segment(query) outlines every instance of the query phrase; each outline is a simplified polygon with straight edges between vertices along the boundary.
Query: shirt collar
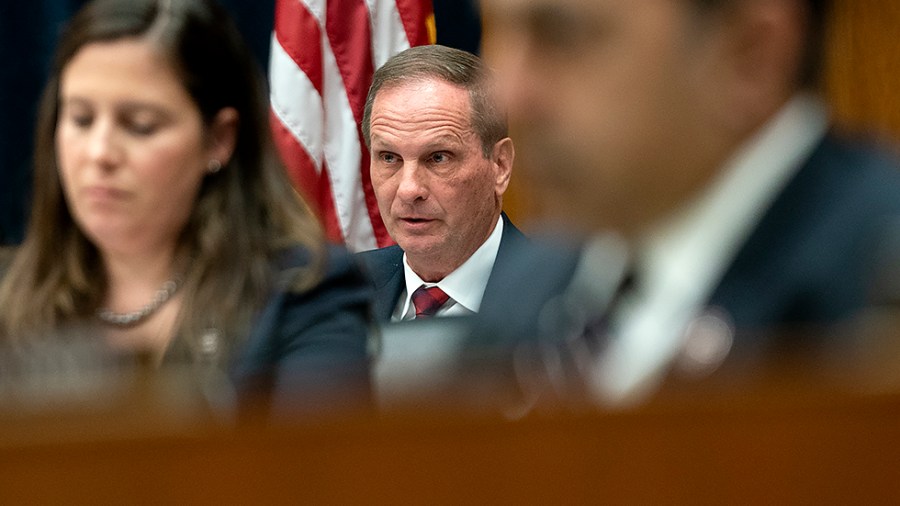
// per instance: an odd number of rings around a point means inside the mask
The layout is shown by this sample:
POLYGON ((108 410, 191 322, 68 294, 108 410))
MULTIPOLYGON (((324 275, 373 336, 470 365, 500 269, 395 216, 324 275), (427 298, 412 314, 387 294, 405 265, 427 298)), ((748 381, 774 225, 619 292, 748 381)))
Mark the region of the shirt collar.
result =
POLYGON ((744 144, 726 164, 711 183, 697 197, 651 229, 638 244, 638 268, 643 286, 649 289, 676 289, 680 297, 690 297, 702 301, 707 298, 742 245, 780 192, 799 169, 826 133, 828 122, 828 111, 820 100, 809 94, 798 94, 752 138, 744 144))
POLYGON ((406 290, 400 303, 402 319, 407 319, 411 313, 411 294, 423 284, 429 287, 438 286, 449 296, 452 302, 443 308, 438 314, 442 314, 455 305, 454 311, 463 314, 467 312, 474 313, 478 312, 488 280, 498 253, 503 230, 503 221, 500 217, 495 227, 485 242, 458 268, 436 283, 426 283, 409 267, 406 252, 403 256, 403 265, 406 290))
POLYGON ((677 354, 685 328, 702 309, 736 254, 773 201, 810 155, 825 134, 828 122, 827 110, 819 100, 807 95, 797 95, 752 138, 741 147, 700 195, 654 228, 636 244, 637 286, 613 317, 617 338, 611 344, 598 371, 598 392, 613 402, 623 402, 639 395, 661 376, 666 364, 677 354))

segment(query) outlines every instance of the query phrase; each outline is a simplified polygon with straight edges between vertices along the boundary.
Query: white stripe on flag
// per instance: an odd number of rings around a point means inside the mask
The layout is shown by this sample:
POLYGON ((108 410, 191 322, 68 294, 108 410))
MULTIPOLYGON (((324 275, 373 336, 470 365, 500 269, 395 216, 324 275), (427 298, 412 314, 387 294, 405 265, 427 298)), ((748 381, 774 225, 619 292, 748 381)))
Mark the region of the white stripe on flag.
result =
POLYGON ((325 135, 324 154, 332 189, 336 211, 342 234, 348 247, 354 251, 360 251, 376 248, 377 244, 365 202, 360 173, 360 165, 362 153, 357 132, 357 126, 334 54, 328 41, 323 39, 323 84, 325 119, 325 135))
POLYGON ((324 33, 325 27, 326 12, 327 4, 327 0, 300 0, 306 7, 309 12, 315 17, 318 22, 320 28, 324 33))
POLYGON ((372 49, 374 69, 376 70, 388 60, 393 55, 410 47, 410 43, 407 37, 395 0, 366 0, 369 9, 372 26, 372 49))
POLYGON ((304 147, 314 161, 318 171, 321 172, 324 140, 324 115, 322 99, 308 77, 295 63, 279 44, 277 38, 273 35, 271 48, 270 67, 271 107, 278 119, 304 147))

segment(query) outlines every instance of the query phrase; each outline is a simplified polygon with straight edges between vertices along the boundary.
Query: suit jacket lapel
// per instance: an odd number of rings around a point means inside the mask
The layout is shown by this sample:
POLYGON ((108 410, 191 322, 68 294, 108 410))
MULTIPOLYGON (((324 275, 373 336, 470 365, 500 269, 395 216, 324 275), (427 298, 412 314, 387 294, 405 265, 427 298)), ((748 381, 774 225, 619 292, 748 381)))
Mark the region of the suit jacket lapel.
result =
MULTIPOLYGON (((376 291, 373 307, 374 317, 380 321, 389 321, 397 305, 400 297, 405 288, 405 280, 402 262, 403 252, 401 248, 395 245, 376 251, 368 253, 367 262, 376 291)), ((528 245, 528 239, 511 222, 505 213, 500 213, 504 224, 497 257, 486 287, 486 294, 493 289, 495 266, 512 261, 517 251, 528 245)))
POLYGON ((386 321, 390 320, 404 287, 404 278, 402 260, 404 251, 398 246, 391 246, 380 252, 379 267, 372 272, 376 293, 374 298, 373 309, 375 318, 380 321, 386 321))
MULTIPOLYGON (((518 256, 523 254, 528 247, 529 243, 528 239, 518 228, 513 225, 511 221, 505 213, 501 213, 501 217, 503 221, 503 229, 501 240, 496 258, 486 285, 485 292, 483 300, 494 297, 496 292, 505 290, 504 286, 498 286, 498 277, 497 272, 503 270, 502 267, 508 264, 517 262, 518 256)), ((504 284, 510 280, 500 279, 499 283, 504 284)), ((503 277, 502 273, 499 277, 503 277)))

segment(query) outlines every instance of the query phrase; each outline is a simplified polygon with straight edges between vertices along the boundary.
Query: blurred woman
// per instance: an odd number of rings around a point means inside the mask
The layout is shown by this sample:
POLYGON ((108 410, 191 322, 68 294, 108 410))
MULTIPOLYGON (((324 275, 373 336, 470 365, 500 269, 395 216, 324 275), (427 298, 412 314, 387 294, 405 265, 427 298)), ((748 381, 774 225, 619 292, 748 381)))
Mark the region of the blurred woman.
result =
POLYGON ((240 392, 261 392, 283 405, 304 410, 334 407, 367 397, 368 367, 365 346, 369 290, 342 250, 326 246, 315 218, 294 192, 272 148, 268 128, 268 109, 257 66, 224 10, 211 0, 97 0, 86 5, 71 21, 61 39, 41 107, 36 142, 33 206, 27 235, 0 284, 0 334, 17 346, 50 335, 88 334, 99 337, 115 350, 144 355, 153 365, 174 362, 216 364, 229 373, 240 392))

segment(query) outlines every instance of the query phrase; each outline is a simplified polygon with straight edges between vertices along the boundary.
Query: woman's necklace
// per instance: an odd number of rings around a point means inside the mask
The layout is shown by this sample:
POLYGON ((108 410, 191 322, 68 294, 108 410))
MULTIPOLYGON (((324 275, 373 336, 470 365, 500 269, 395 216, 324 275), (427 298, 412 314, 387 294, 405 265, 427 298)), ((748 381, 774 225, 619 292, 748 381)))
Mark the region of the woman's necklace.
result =
POLYGON ((98 309, 96 316, 103 322, 110 325, 123 328, 135 326, 147 318, 154 313, 175 294, 181 284, 179 278, 174 278, 165 282, 157 292, 151 301, 136 311, 121 313, 114 312, 107 308, 102 308, 98 309))

